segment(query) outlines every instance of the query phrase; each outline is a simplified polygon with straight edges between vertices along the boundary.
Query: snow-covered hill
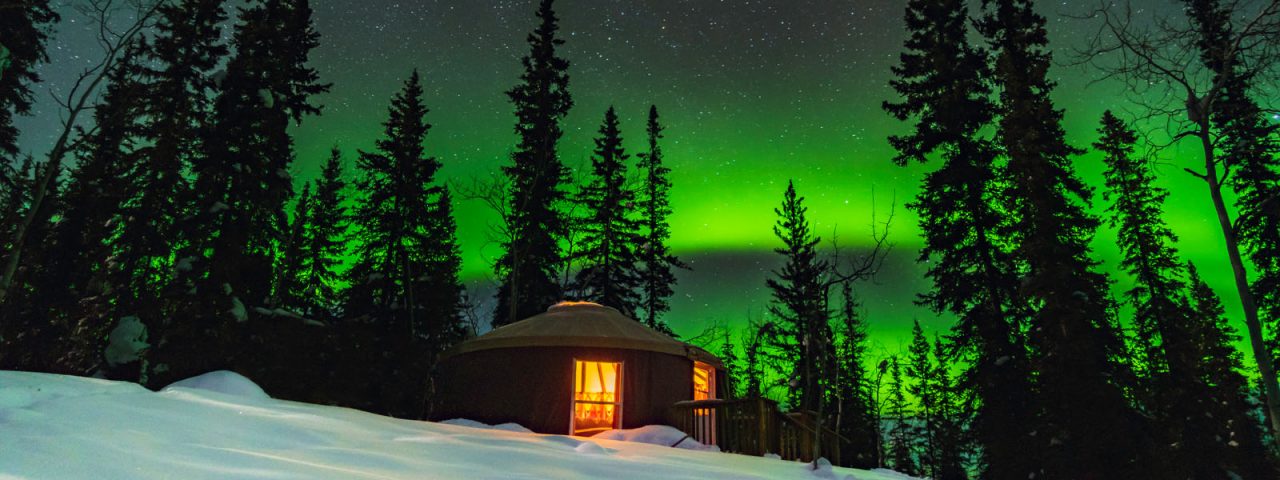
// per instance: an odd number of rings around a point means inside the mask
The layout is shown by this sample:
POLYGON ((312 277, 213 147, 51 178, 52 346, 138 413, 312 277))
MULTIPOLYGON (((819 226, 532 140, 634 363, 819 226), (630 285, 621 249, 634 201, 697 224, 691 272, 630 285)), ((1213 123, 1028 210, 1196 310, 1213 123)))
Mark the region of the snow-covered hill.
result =
POLYGON ((152 392, 135 384, 47 374, 0 371, 0 480, 31 479, 428 479, 517 479, 789 479, 848 478, 860 480, 901 480, 907 478, 889 471, 872 472, 840 468, 811 471, 806 464, 771 459, 612 440, 600 440, 426 422, 398 420, 355 410, 270 399, 249 381, 228 372, 217 372, 152 392))

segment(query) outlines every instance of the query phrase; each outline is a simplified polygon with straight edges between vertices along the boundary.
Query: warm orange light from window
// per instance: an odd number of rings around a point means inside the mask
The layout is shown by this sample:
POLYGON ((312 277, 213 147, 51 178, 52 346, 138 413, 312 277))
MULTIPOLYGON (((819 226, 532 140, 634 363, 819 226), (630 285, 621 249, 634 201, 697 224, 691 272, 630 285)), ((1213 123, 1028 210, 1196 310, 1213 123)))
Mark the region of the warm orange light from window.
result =
POLYGON ((620 385, 621 363, 601 362, 575 361, 574 415, 572 435, 590 435, 618 427, 618 411, 621 405, 620 398, 620 385))
POLYGON ((694 368, 693 374, 694 392, 694 400, 705 400, 715 398, 714 387, 714 368, 701 362, 696 362, 694 368))

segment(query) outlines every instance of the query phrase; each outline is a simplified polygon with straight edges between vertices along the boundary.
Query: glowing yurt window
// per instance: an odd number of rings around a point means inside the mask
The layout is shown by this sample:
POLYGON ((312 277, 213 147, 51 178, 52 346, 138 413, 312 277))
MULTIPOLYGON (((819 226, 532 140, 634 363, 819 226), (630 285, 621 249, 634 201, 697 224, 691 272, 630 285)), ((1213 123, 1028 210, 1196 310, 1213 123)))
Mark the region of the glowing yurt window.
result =
POLYGON ((706 400, 715 398, 715 381, 714 368, 707 364, 700 362, 695 362, 693 374, 694 394, 694 400, 706 400))
POLYGON ((575 360, 575 383, 573 401, 573 412, 571 430, 571 435, 589 436, 603 431, 620 427, 622 402, 621 395, 622 362, 596 362, 575 360))

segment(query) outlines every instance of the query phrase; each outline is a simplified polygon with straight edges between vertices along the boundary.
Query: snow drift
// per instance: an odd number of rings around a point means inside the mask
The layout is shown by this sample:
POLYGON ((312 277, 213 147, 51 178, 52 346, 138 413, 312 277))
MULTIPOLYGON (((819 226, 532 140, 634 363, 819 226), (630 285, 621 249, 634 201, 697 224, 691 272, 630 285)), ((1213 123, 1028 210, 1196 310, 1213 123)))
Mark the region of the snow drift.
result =
MULTIPOLYGON (((207 479, 415 479, 431 478, 688 479, 726 478, 898 480, 908 478, 889 471, 866 471, 825 467, 814 473, 804 464, 766 458, 692 450, 632 442, 516 432, 515 427, 483 428, 393 419, 354 410, 271 399, 248 380, 229 372, 197 377, 155 393, 135 384, 66 376, 0 370, 0 479, 136 479, 159 478, 207 479)), ((621 438, 665 440, 672 432, 653 427, 614 434, 621 438)))

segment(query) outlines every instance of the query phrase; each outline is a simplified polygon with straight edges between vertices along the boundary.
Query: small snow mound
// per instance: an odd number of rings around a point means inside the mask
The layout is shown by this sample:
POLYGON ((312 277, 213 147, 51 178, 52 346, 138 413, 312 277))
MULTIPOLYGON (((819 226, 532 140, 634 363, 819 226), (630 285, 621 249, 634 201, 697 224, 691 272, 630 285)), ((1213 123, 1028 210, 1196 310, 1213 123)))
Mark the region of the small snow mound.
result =
POLYGON ((614 440, 643 443, 693 450, 719 451, 719 447, 703 445, 676 428, 663 425, 649 425, 634 429, 610 430, 602 432, 592 437, 593 439, 614 440))
POLYGON ((176 388, 184 388, 204 390, 240 397, 255 399, 270 399, 263 389, 247 378, 235 372, 223 370, 212 372, 175 382, 163 388, 162 391, 170 391, 176 388))
POLYGON ((578 446, 574 448, 575 451, 582 454, 607 454, 606 450, 598 444, 591 442, 581 442, 578 446))
POLYGON ((838 476, 836 472, 833 469, 833 465, 825 457, 821 457, 813 464, 806 464, 805 468, 810 470, 810 473, 814 476, 819 478, 830 479, 853 480, 853 476, 838 476))
POLYGON ((506 423, 495 425, 491 425, 481 422, 468 419, 458 418, 437 422, 444 424, 468 427, 522 433, 534 433, 529 429, 524 427, 516 423, 506 423))

